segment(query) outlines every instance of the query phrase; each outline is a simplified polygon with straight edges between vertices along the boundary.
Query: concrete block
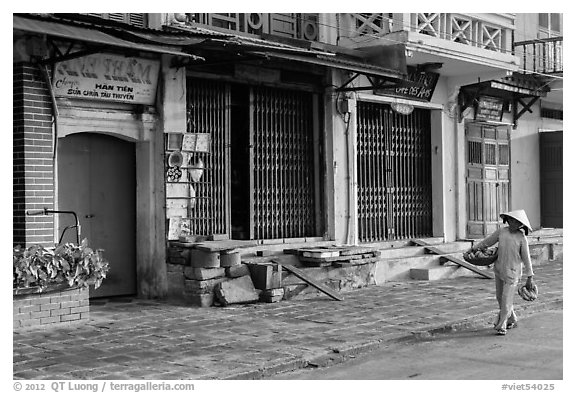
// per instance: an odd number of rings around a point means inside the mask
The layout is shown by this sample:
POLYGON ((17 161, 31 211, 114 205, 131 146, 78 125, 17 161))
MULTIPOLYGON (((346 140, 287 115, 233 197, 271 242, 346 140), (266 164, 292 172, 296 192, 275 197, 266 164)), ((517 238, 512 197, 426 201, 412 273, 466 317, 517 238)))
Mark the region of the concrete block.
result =
POLYGON ((221 254, 220 257, 220 266, 224 267, 228 267, 237 266, 241 264, 241 258, 239 253, 238 252, 234 252, 234 253, 225 254, 221 254))
POLYGON ((225 268, 225 275, 230 278, 236 278, 248 275, 250 275, 250 271, 248 266, 245 264, 239 264, 241 265, 233 266, 225 268))
POLYGON ((273 289, 263 290, 261 291, 259 296, 261 301, 269 303, 273 303, 278 302, 282 300, 284 295, 284 288, 275 288, 273 289))
POLYGON ((170 264, 187 265, 189 265, 189 260, 188 258, 178 257, 169 257, 168 260, 170 264))
POLYGON ((208 280, 225 276, 225 269, 221 267, 219 268, 206 268, 186 267, 184 270, 184 275, 186 279, 197 280, 208 280))
POLYGON ((200 307, 211 307, 214 303, 215 296, 213 292, 209 292, 211 293, 189 294, 184 299, 187 304, 188 304, 200 307))
POLYGON ((215 287, 214 291, 219 302, 223 305, 250 303, 258 301, 259 297, 251 279, 249 276, 244 276, 237 278, 220 283, 215 287))
POLYGON ((269 303, 274 303, 279 302, 283 299, 283 295, 278 295, 276 296, 261 296, 261 300, 264 302, 269 303))
POLYGON ((284 294, 284 288, 276 288, 272 289, 264 290, 260 293, 263 295, 268 296, 276 296, 280 295, 283 296, 284 294))
POLYGON ((206 268, 207 267, 220 267, 220 252, 208 252, 200 250, 192 249, 190 251, 190 266, 199 268, 202 267, 206 268))
POLYGON ((208 238, 209 241, 214 241, 229 240, 229 235, 227 234, 212 234, 214 235, 209 235, 208 238))
POLYGON ((281 278, 282 278, 279 266, 271 263, 265 263, 263 264, 249 264, 250 274, 255 288, 264 290, 267 289, 278 288, 282 286, 281 282, 281 278))
POLYGON ((223 282, 228 279, 224 277, 216 278, 208 280, 189 280, 185 279, 185 294, 187 295, 191 293, 194 294, 212 293, 216 285, 223 282))
POLYGON ((167 263, 167 272, 174 272, 182 274, 184 273, 184 265, 180 264, 177 264, 167 263))

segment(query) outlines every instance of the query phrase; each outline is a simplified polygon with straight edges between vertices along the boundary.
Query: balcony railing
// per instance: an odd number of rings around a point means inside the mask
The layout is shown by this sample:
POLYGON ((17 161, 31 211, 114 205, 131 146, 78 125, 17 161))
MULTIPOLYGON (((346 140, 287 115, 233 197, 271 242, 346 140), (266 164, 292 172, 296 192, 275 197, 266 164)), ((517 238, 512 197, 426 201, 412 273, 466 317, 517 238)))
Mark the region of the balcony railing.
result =
POLYGON ((268 34, 282 37, 312 41, 318 41, 319 34, 318 23, 318 14, 288 13, 186 13, 184 23, 188 24, 203 25, 223 31, 261 36, 268 34))
POLYGON ((558 74, 563 73, 563 37, 548 38, 524 41, 514 43, 514 49, 515 53, 521 60, 521 68, 524 73, 537 72, 547 74, 558 74))
POLYGON ((504 53, 510 53, 512 49, 511 45, 512 39, 512 18, 504 14, 486 14, 485 18, 474 15, 450 13, 412 13, 408 14, 386 13, 350 13, 341 15, 339 36, 357 42, 364 40, 368 42, 372 39, 385 36, 390 33, 405 31, 409 31, 454 42, 473 47, 504 53))
POLYGON ((506 48, 509 44, 509 34, 511 30, 503 26, 481 19, 463 14, 441 13, 415 13, 411 15, 411 30, 421 34, 424 34, 484 49, 500 52, 506 52, 511 48, 506 48))

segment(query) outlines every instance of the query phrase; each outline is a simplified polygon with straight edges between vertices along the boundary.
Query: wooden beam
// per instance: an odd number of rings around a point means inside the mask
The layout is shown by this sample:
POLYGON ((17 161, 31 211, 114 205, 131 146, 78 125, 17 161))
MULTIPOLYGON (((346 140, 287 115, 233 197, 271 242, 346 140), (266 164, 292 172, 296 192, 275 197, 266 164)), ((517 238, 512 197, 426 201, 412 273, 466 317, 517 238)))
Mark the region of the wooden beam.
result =
POLYGON ((417 245, 425 247, 426 250, 434 254, 441 256, 441 258, 445 259, 458 265, 474 272, 486 278, 490 279, 494 278, 493 274, 482 270, 466 261, 462 258, 459 258, 453 255, 446 254, 438 248, 431 245, 420 239, 413 239, 412 242, 417 245))
POLYGON ((271 262, 275 263, 304 281, 315 288, 326 294, 335 300, 342 301, 344 298, 334 291, 323 284, 317 282, 308 276, 301 270, 291 265, 286 264, 286 265, 281 264, 275 260, 271 260, 271 262))

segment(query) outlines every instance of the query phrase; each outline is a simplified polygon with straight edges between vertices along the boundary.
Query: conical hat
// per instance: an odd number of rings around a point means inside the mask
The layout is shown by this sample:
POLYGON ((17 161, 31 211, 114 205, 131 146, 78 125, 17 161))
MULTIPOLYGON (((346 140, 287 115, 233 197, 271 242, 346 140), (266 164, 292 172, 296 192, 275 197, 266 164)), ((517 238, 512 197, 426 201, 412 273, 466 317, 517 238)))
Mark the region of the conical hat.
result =
POLYGON ((532 231, 532 228, 529 221, 527 216, 524 210, 521 209, 500 214, 500 217, 503 218, 507 216, 516 219, 531 231, 532 231))

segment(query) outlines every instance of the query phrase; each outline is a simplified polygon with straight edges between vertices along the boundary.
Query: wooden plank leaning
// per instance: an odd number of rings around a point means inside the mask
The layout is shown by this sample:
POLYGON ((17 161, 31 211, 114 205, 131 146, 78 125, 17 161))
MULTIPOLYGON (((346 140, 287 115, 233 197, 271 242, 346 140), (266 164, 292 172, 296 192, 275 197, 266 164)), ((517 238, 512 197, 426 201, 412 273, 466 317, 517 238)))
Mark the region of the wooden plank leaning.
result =
POLYGON ((413 239, 411 240, 414 244, 425 247, 426 250, 432 253, 439 255, 443 258, 458 265, 474 272, 486 278, 495 279, 492 273, 484 271, 466 261, 462 258, 454 256, 455 255, 446 254, 436 247, 433 246, 420 239, 413 239))
POLYGON ((325 285, 314 280, 308 276, 301 270, 291 265, 286 264, 282 264, 274 260, 270 261, 280 266, 297 277, 301 279, 308 284, 326 294, 332 298, 336 300, 340 301, 344 300, 342 296, 325 285))

